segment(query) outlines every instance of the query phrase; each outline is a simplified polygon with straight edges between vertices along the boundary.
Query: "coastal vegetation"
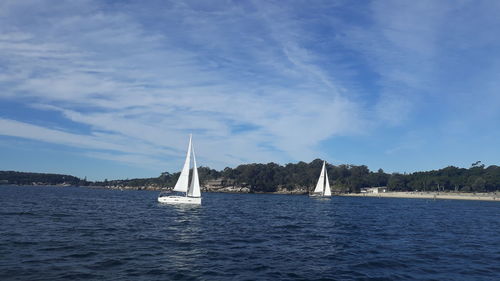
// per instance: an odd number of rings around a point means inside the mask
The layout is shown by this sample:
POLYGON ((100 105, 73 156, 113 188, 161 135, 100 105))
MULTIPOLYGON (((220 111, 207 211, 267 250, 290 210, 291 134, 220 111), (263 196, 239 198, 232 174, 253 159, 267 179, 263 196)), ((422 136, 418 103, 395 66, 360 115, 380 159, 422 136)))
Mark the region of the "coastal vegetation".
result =
POLYGON ((77 177, 69 175, 58 174, 40 173, 23 172, 9 171, 0 171, 0 184, 25 185, 74 185, 83 186, 91 184, 90 182, 86 181, 86 179, 80 179, 77 177))
MULTIPOLYGON (((366 165, 335 165, 327 164, 327 169, 333 192, 342 193, 357 193, 364 187, 386 186, 388 191, 420 191, 489 192, 500 191, 500 167, 494 165, 486 167, 478 161, 469 168, 460 168, 452 166, 437 170, 405 174, 395 173, 389 174, 380 169, 376 171, 370 171, 366 165)), ((323 160, 317 159, 309 163, 302 162, 280 165, 275 163, 259 164, 246 164, 231 168, 227 167, 220 171, 204 167, 198 169, 201 185, 205 186, 215 184, 221 187, 237 187, 244 188, 250 192, 290 192, 299 191, 306 192, 313 188, 316 182, 323 160)), ((0 183, 24 185, 37 184, 61 185, 62 184, 88 186, 125 187, 139 189, 150 188, 157 189, 170 187, 174 186, 180 173, 172 173, 164 172, 159 177, 134 179, 96 181, 92 182, 72 176, 51 174, 27 173, 8 171, 0 171, 0 183)))

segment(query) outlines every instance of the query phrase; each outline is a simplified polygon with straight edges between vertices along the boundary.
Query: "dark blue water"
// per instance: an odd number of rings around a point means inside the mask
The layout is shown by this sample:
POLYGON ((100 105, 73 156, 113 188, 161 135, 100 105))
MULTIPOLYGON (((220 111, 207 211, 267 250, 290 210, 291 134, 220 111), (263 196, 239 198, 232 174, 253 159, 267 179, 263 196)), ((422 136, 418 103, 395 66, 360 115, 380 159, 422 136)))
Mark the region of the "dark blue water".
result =
POLYGON ((317 200, 302 196, 205 193, 202 207, 163 206, 156 203, 157 192, 47 187, 18 187, 0 186, 0 280, 57 280, 62 279, 85 280, 500 280, 500 202, 335 197, 330 200, 317 200))

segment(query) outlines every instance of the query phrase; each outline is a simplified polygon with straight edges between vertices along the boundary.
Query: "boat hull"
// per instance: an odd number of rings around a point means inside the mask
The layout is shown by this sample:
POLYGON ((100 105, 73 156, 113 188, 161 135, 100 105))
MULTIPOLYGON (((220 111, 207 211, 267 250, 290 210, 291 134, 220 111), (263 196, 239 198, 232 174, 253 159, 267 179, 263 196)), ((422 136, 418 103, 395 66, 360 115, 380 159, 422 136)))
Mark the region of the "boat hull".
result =
POLYGON ((326 195, 316 194, 309 194, 309 197, 319 199, 327 199, 331 198, 331 194, 330 196, 326 195))
POLYGON ((162 196, 157 198, 159 203, 172 204, 192 204, 201 205, 201 197, 195 197, 177 196, 162 196))

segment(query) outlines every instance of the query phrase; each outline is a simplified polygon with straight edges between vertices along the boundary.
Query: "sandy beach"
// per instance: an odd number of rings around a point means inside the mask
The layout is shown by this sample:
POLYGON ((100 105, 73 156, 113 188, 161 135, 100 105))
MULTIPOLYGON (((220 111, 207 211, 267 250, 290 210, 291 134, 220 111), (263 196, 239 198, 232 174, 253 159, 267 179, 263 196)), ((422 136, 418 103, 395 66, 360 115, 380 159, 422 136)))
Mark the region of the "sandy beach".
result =
POLYGON ((441 193, 433 192, 386 192, 382 193, 370 193, 348 194, 343 194, 339 196, 365 197, 384 197, 401 198, 434 199, 441 199, 464 200, 473 200, 492 201, 496 201, 500 202, 500 194, 490 193, 447 193, 439 192, 441 193))

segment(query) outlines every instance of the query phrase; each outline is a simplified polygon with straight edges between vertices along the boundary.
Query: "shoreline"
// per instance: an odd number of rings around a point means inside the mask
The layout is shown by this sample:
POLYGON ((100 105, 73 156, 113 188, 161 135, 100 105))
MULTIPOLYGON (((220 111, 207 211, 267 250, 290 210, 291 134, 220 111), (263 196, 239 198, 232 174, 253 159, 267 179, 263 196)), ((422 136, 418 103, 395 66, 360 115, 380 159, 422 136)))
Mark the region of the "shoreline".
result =
MULTIPOLYGON (((367 197, 390 198, 424 199, 465 200, 488 201, 495 201, 500 202, 500 193, 466 193, 444 192, 383 192, 379 193, 335 193, 331 196, 352 197, 367 197)), ((298 191, 288 191, 264 192, 249 192, 243 189, 237 188, 239 189, 215 189, 203 190, 203 192, 212 193, 222 193, 245 194, 264 194, 287 195, 307 195, 308 193, 302 190, 298 191)), ((74 186, 93 189, 105 189, 127 191, 131 190, 144 191, 165 191, 165 189, 151 186, 135 187, 126 186, 122 187, 106 186, 74 186)), ((21 187, 24 186, 43 187, 47 186, 63 188, 66 187, 74 187, 70 185, 4 185, 7 186, 17 186, 21 187)))
POLYGON ((363 197, 396 198, 421 199, 431 199, 460 200, 468 200, 491 201, 495 201, 500 202, 500 194, 488 193, 461 193, 429 192, 384 192, 382 193, 370 193, 348 194, 340 194, 337 196, 356 197, 363 197))

